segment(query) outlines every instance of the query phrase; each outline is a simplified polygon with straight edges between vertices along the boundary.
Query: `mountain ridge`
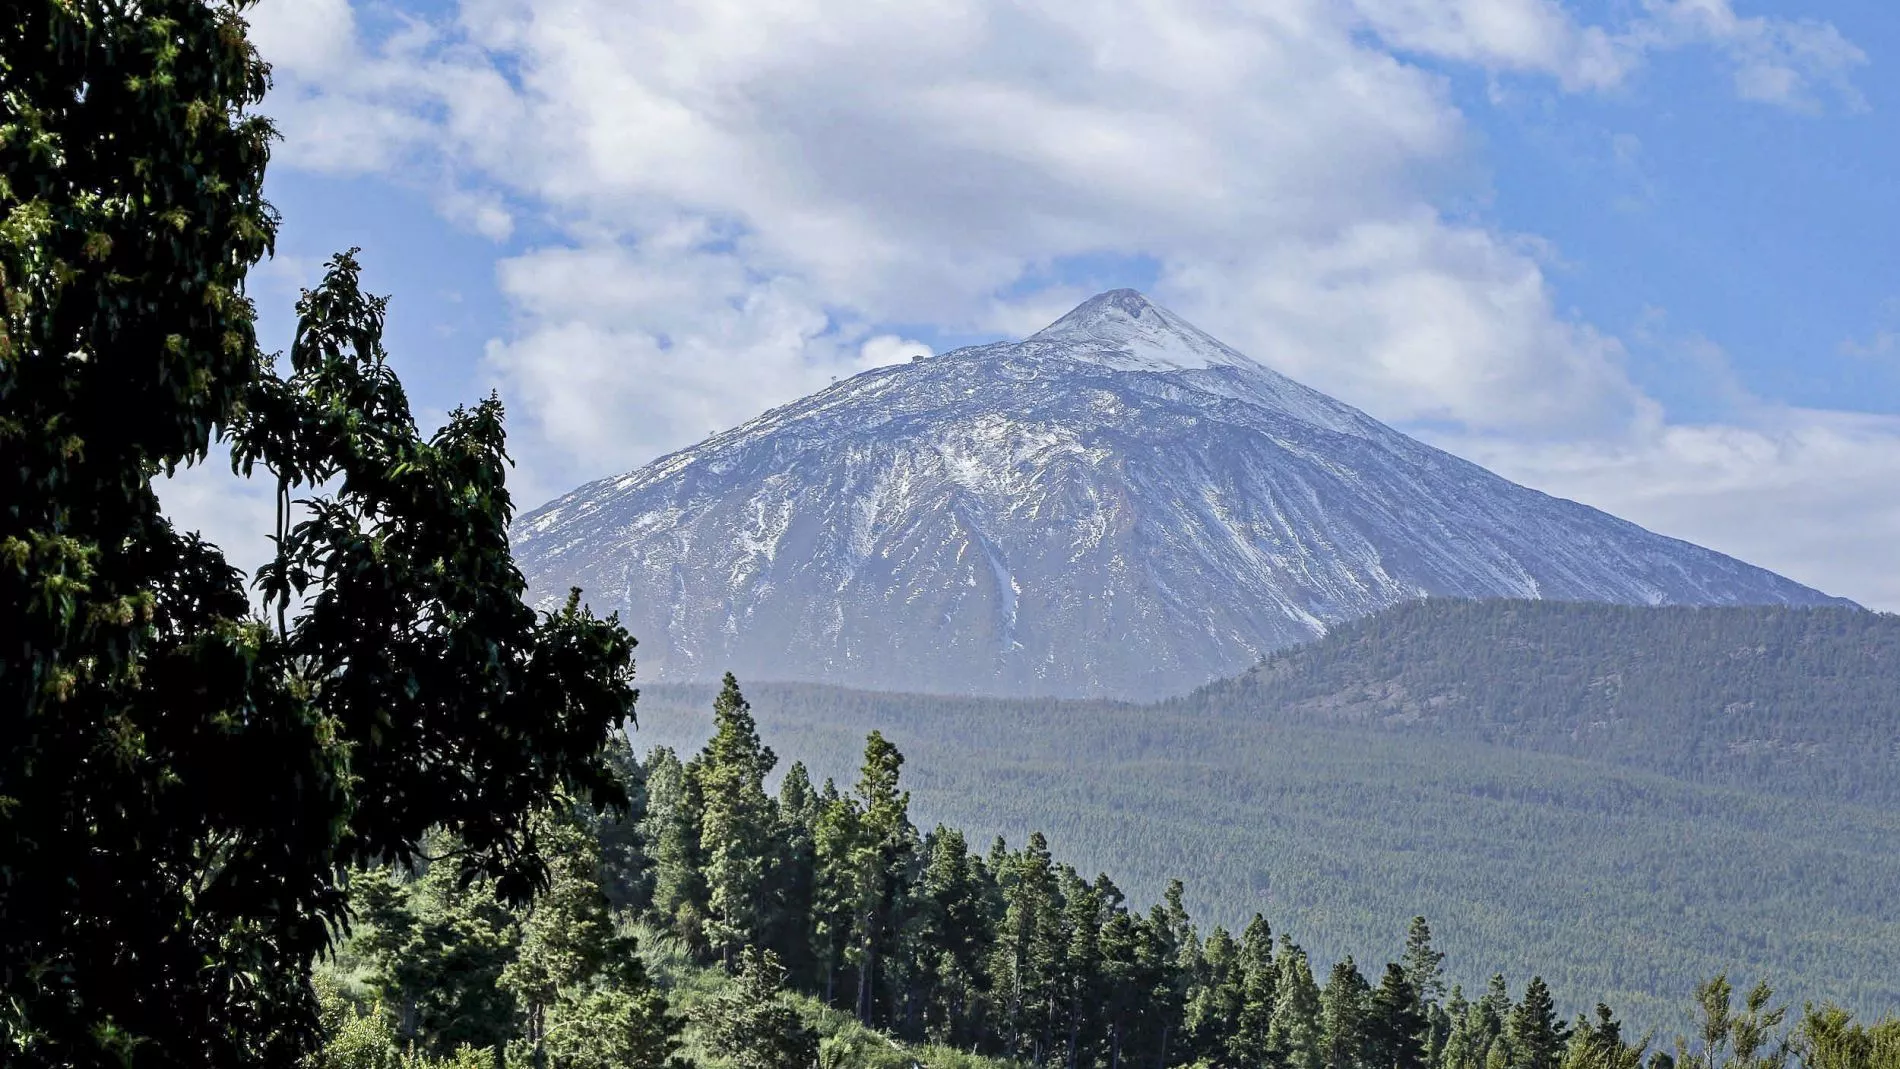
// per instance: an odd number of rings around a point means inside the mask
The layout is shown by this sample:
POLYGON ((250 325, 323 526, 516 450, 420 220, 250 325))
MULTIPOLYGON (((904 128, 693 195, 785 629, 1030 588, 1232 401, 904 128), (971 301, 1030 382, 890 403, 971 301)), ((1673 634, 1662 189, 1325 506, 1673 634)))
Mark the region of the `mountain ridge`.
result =
POLYGON ((1234 672, 1331 626, 1416 597, 1546 597, 1642 604, 1844 604, 1770 572, 1513 483, 1409 437, 1230 348, 1130 289, 1099 294, 1036 334, 864 372, 624 475, 590 483, 519 519, 514 529, 525 576, 545 605, 578 584, 597 609, 616 609, 642 642, 643 662, 659 679, 707 679, 722 673, 946 692, 1158 698, 1234 672))

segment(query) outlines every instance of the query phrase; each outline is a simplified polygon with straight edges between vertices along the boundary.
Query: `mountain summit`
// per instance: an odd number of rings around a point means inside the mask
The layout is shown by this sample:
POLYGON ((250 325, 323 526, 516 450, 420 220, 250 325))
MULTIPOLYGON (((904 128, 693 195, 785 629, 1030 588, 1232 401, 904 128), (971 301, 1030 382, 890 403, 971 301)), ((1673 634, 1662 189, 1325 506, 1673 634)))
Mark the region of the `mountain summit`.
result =
POLYGON ((521 518, 515 529, 517 559, 544 605, 578 584, 598 610, 616 609, 638 639, 645 678, 694 681, 732 670, 747 678, 818 681, 890 690, 1148 697, 1186 690, 1349 619, 1425 596, 1531 598, 1661 605, 1846 604, 1767 571, 1514 483, 1410 438, 1235 351, 1131 289, 1096 295, 1037 334, 866 372, 628 474, 588 484, 521 518))

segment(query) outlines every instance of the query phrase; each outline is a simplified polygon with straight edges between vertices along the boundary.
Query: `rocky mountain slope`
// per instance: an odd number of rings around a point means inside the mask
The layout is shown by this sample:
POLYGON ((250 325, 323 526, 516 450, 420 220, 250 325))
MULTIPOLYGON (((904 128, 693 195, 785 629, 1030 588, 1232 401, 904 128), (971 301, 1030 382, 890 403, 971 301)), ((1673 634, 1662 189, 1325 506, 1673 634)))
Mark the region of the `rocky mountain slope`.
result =
POLYGON ((617 609, 640 641, 642 677, 688 681, 721 674, 915 691, 1149 697, 1185 690, 1347 621, 1420 596, 1533 598, 1662 605, 1819 604, 1837 600, 1767 571, 1515 484, 1406 436, 1231 349, 1129 289, 1100 294, 1027 340, 978 346, 864 373, 627 474, 583 486, 518 521, 515 552, 539 598, 552 605, 577 584, 597 610, 617 609))

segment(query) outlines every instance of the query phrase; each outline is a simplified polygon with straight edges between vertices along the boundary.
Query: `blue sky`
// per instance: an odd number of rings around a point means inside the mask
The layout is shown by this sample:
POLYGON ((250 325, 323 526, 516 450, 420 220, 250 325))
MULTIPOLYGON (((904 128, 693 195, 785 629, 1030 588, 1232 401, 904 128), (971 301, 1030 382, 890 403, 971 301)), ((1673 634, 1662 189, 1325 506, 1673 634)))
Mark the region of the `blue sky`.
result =
MULTIPOLYGON (((1512 477, 1880 607, 1900 608, 1890 549, 1900 529, 1900 214, 1893 208, 1900 13, 1870 0, 1811 7, 1763 0, 1321 0, 1068 3, 679 0, 475 0, 414 4, 360 0, 263 0, 252 21, 278 82, 268 107, 284 129, 270 190, 285 219, 277 260, 254 282, 270 340, 283 344, 291 301, 331 251, 360 244, 371 287, 393 295, 390 347, 424 415, 499 389, 508 403, 523 504, 640 463, 843 375, 915 352, 1032 331, 1095 290, 1133 285, 1270 365, 1512 477)), ((202 472, 169 497, 212 532, 245 525, 255 498, 202 472)))

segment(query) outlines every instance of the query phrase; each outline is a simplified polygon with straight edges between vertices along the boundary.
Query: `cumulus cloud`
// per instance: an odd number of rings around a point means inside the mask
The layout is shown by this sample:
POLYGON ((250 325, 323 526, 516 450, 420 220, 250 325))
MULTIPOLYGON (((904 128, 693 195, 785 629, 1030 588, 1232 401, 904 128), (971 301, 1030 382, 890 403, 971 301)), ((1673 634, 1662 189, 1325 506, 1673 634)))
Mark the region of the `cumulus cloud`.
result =
POLYGON ((1268 363, 1323 390, 1348 398, 1389 422, 1433 421, 1543 435, 1586 434, 1650 415, 1654 407, 1623 374, 1621 343, 1559 313, 1535 248, 1475 228, 1451 226, 1426 212, 1410 218, 1363 223, 1324 243, 1283 245, 1248 263, 1196 263, 1171 267, 1163 283, 1188 317, 1268 363))
MULTIPOLYGON (((798 0, 762 5, 741 0, 462 0, 450 16, 367 35, 345 0, 266 0, 256 9, 261 47, 278 65, 285 163, 331 173, 378 172, 429 189, 443 215, 500 242, 531 212, 540 244, 502 257, 497 274, 513 327, 486 347, 485 368, 509 401, 524 500, 643 462, 864 367, 928 352, 885 325, 930 322, 955 333, 1029 333, 1086 296, 1051 266, 1090 256, 1141 257, 1158 267, 1157 296, 1209 330, 1278 367, 1392 421, 1454 425, 1470 453, 1520 477, 1736 551, 1749 546, 1624 483, 1696 484, 1743 509, 1741 484, 1694 478, 1712 441, 1745 458, 1772 446, 1778 470, 1807 471, 1849 437, 1870 471, 1884 430, 1790 418, 1789 429, 1674 427, 1626 375, 1623 343, 1563 310, 1550 281, 1552 252, 1535 239, 1447 217, 1441 205, 1485 190, 1473 172, 1470 130, 1429 58, 1593 92, 1622 86, 1658 51, 1705 48, 1722 59, 1741 98, 1794 108, 1858 101, 1848 77, 1866 58, 1827 23, 1738 15, 1729 0, 1639 0, 1616 24, 1588 25, 1556 0, 1301 0, 1240 6, 1209 0, 1130 0, 1113 16, 1068 2, 798 0)), ((1766 564, 1806 560, 1796 539, 1756 555, 1766 564)))
POLYGON ((1740 423, 1681 425, 1650 421, 1621 436, 1556 442, 1529 442, 1496 437, 1442 436, 1439 443, 1520 482, 1594 505, 1653 529, 1763 564, 1806 584, 1888 611, 1900 611, 1900 574, 1892 567, 1894 545, 1900 541, 1900 503, 1892 489, 1900 483, 1900 418, 1794 408, 1760 409, 1740 423))

